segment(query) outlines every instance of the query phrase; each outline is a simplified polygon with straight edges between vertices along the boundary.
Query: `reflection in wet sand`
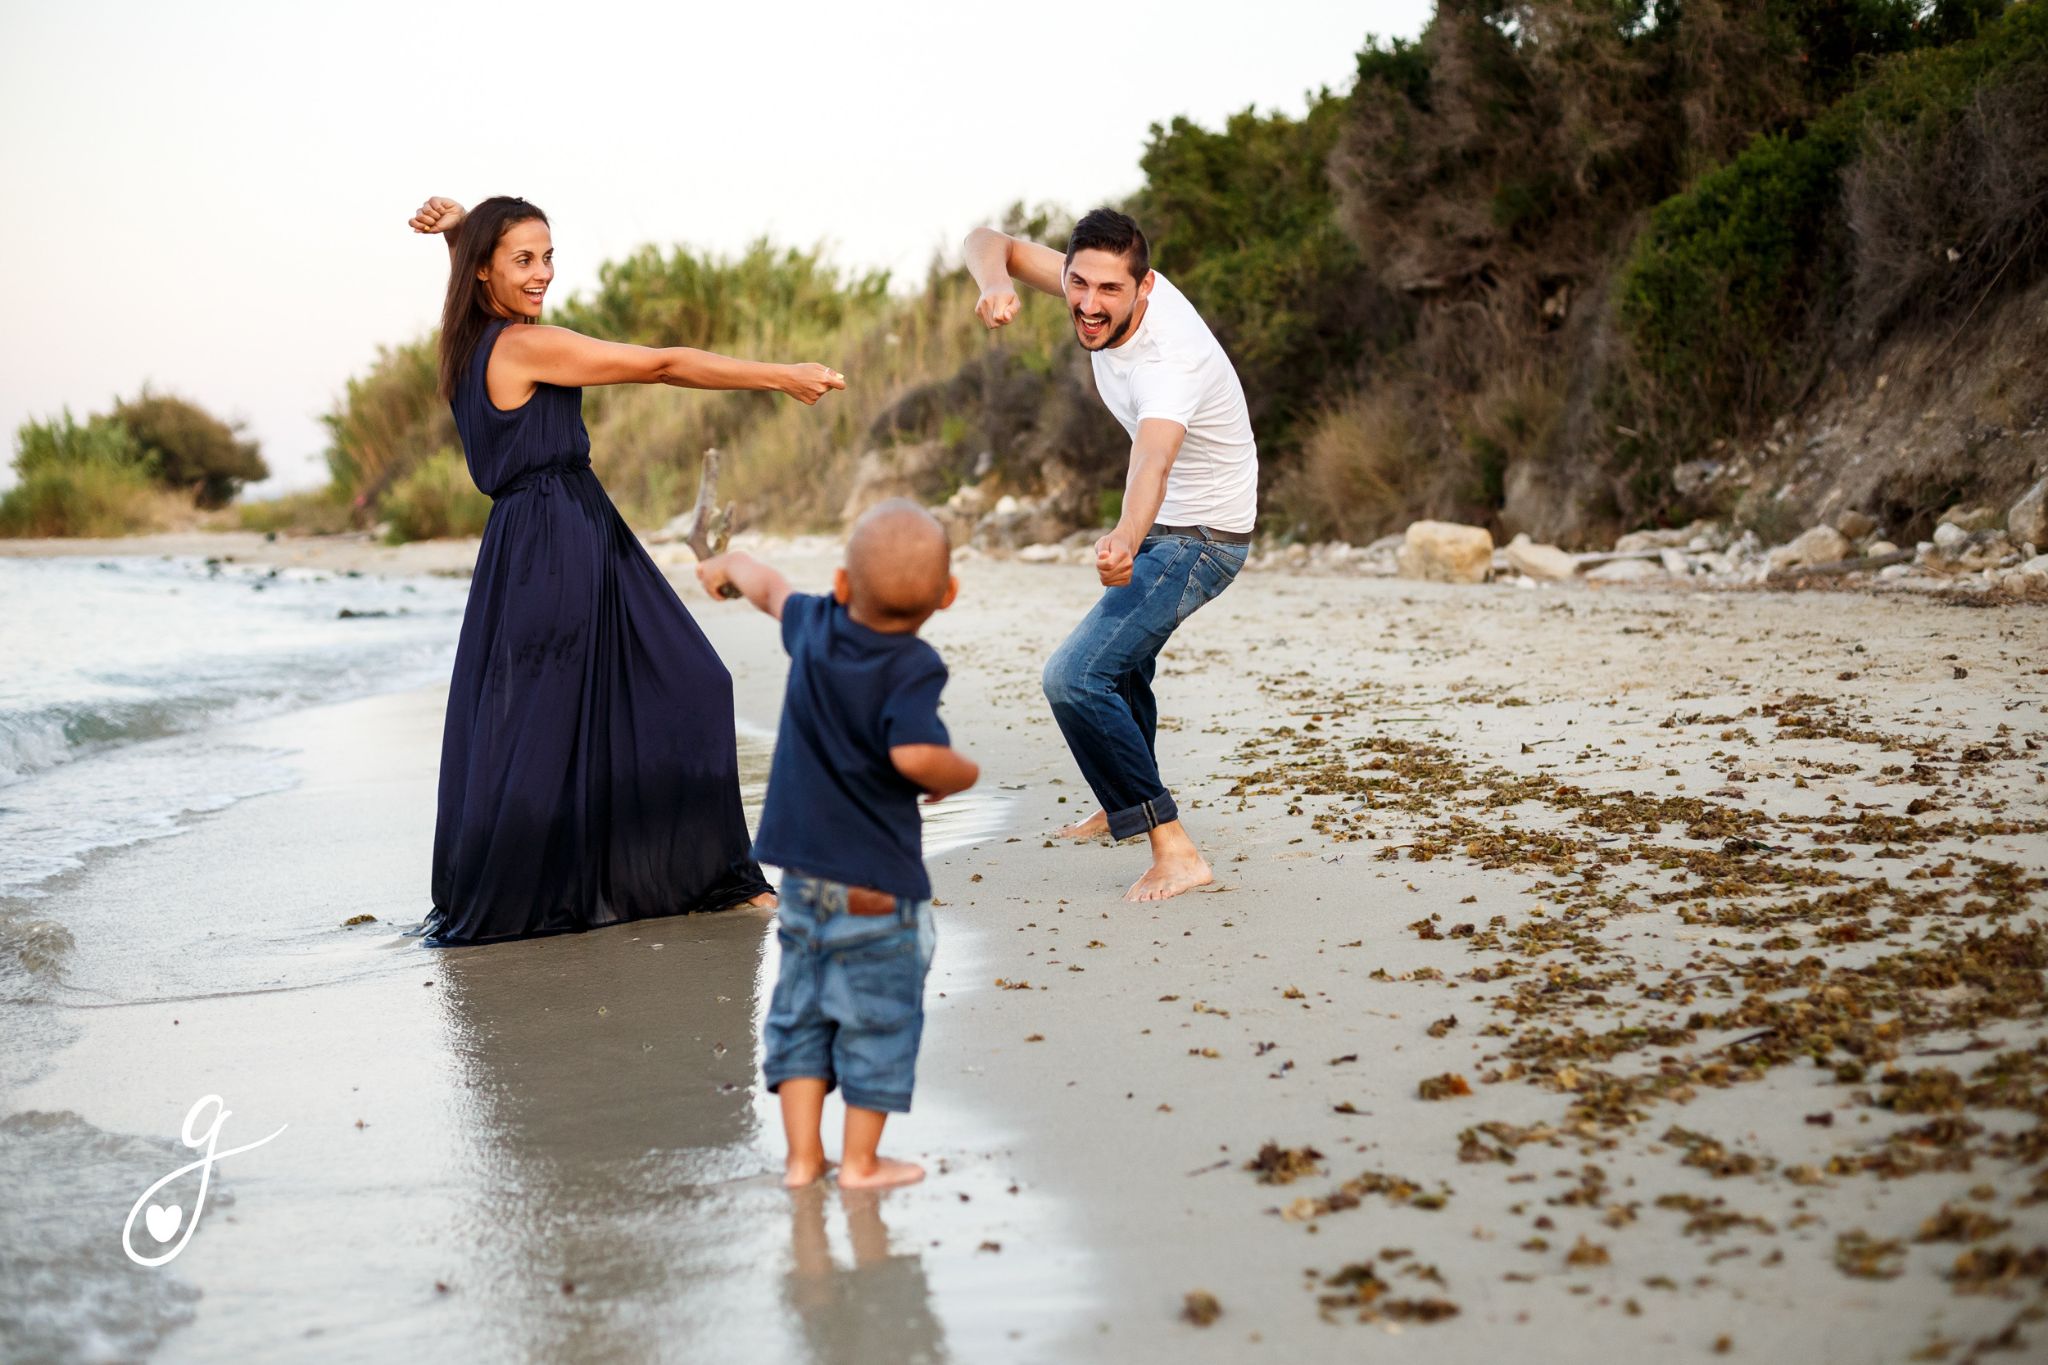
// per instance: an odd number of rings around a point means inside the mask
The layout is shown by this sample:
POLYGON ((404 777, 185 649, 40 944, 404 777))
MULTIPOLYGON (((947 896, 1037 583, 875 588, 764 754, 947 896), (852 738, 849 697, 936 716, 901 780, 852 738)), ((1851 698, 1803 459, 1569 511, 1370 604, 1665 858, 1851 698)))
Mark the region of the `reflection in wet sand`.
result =
MULTIPOLYGON (((670 1305, 693 1288, 705 1289, 751 1258, 745 1205, 774 1195, 729 1184, 765 1172, 752 1101, 754 992, 767 921, 757 914, 727 914, 680 919, 556 939, 447 951, 442 957, 447 1046, 460 1063, 457 1129, 470 1141, 475 1178, 465 1234, 489 1293, 504 1298, 503 1337, 548 1358, 615 1359, 653 1355, 676 1325, 670 1305)), ((717 1314, 696 1317, 708 1330, 717 1314)))
POLYGON ((891 1254, 889 1233, 880 1213, 888 1193, 875 1191, 833 1192, 824 1181, 791 1193, 791 1268, 785 1279, 785 1298, 802 1323, 811 1365, 845 1365, 886 1360, 911 1365, 935 1365, 948 1359, 942 1328, 932 1313, 930 1290, 920 1256, 915 1250, 891 1254), (836 1204, 844 1213, 851 1265, 844 1268, 835 1260, 826 1229, 827 1203, 836 1204))

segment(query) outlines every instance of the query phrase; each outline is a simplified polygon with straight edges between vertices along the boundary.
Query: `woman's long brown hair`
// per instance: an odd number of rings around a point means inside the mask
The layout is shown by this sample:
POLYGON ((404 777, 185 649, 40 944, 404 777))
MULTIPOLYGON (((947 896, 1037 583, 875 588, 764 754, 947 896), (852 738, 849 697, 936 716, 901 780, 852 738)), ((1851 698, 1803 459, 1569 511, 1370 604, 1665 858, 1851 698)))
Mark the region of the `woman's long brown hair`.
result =
POLYGON ((478 276, 491 260, 501 236, 515 223, 535 220, 548 224, 544 211, 518 197, 496 196, 486 199, 469 211, 457 230, 441 324, 439 350, 439 395, 451 401, 486 325, 496 316, 490 308, 485 284, 478 276))

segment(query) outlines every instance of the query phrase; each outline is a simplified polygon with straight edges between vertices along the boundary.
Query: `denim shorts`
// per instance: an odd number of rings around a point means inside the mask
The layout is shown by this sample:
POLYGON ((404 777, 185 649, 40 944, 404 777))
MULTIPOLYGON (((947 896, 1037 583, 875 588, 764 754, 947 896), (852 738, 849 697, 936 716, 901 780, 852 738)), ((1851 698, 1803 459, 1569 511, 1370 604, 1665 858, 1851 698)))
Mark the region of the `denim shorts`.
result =
POLYGON ((909 1112, 923 1019, 923 988, 936 944, 930 902, 897 897, 892 913, 856 916, 846 910, 848 887, 785 869, 779 892, 778 925, 780 968, 764 1030, 766 1087, 773 1093, 788 1078, 822 1078, 829 1089, 842 1086, 847 1104, 884 1114, 909 1112))

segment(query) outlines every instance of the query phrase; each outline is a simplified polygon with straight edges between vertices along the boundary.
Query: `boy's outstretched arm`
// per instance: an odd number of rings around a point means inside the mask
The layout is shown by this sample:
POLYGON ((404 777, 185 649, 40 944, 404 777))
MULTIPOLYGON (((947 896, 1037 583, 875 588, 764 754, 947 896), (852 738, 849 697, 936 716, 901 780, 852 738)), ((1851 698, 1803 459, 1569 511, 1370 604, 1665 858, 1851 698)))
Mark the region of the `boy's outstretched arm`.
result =
POLYGON ((695 572, 699 581, 713 598, 719 598, 723 587, 729 584, 758 609, 779 620, 785 602, 791 591, 788 582, 780 572, 742 552, 732 551, 698 562, 695 572))
POLYGON ((924 791, 928 802, 934 802, 972 787, 979 780, 979 766, 957 750, 945 745, 912 744, 891 747, 889 751, 891 762, 897 771, 924 791))

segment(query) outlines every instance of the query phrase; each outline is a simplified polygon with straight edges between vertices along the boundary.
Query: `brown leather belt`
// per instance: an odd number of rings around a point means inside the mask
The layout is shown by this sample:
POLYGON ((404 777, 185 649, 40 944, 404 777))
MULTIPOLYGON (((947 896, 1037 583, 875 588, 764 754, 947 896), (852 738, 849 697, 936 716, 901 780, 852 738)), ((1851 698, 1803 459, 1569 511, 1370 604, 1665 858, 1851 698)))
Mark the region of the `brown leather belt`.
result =
POLYGON ((893 914, 896 909, 896 898, 885 893, 862 887, 848 887, 847 892, 847 913, 858 916, 879 916, 893 914))
POLYGON ((1223 544, 1240 545, 1249 545, 1253 539, 1251 533, 1216 530, 1201 526, 1178 526, 1154 523, 1148 533, 1149 537, 1167 535, 1192 537, 1223 544))

